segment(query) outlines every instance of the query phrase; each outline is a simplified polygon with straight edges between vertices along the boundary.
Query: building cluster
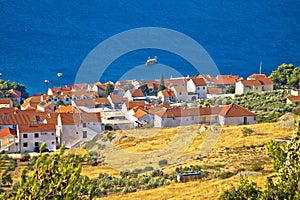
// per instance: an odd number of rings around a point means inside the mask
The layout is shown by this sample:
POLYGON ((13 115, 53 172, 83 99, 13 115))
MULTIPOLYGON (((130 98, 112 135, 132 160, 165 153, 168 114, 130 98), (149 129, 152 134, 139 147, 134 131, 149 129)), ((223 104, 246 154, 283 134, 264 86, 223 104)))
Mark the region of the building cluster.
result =
POLYGON ((8 152, 18 152, 33 151, 46 141, 48 150, 55 150, 65 143, 67 148, 73 148, 78 147, 106 129, 129 129, 146 126, 163 127, 173 127, 204 123, 205 124, 235 125, 252 124, 256 123, 256 115, 242 106, 234 104, 218 107, 194 108, 181 104, 193 102, 197 100, 219 96, 226 96, 226 89, 230 86, 235 86, 235 94, 246 93, 250 91, 259 93, 273 90, 273 83, 265 74, 254 74, 244 80, 238 76, 226 75, 221 75, 214 77, 207 75, 200 75, 193 77, 184 77, 165 79, 164 84, 165 88, 158 92, 160 80, 126 80, 113 83, 78 84, 62 86, 55 88, 49 88, 46 94, 37 94, 23 100, 19 110, 13 107, 13 101, 21 102, 21 94, 16 91, 12 98, 0 99, 0 150, 8 152), (107 96, 103 95, 107 90, 109 84, 114 86, 114 91, 107 96), (147 94, 142 90, 143 86, 147 86, 147 94))

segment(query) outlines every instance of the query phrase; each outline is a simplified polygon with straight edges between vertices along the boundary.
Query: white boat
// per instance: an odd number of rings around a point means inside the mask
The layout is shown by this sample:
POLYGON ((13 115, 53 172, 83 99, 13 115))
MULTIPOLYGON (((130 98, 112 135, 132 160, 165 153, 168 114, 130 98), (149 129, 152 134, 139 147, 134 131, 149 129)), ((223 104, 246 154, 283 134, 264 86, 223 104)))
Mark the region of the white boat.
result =
POLYGON ((58 73, 57 75, 58 77, 62 77, 62 73, 58 73))
POLYGON ((157 58, 155 55, 154 58, 151 58, 149 57, 146 62, 146 65, 150 65, 157 64, 158 63, 157 58))

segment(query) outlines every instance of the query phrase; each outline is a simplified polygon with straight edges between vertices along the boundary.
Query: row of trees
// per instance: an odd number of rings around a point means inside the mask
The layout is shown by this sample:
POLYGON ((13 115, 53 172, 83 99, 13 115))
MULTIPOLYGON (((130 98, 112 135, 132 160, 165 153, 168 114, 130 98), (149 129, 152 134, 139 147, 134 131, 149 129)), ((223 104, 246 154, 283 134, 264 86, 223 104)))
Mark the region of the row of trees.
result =
POLYGON ((293 136, 290 142, 287 143, 287 145, 281 145, 274 142, 271 142, 266 145, 267 154, 271 159, 276 174, 267 178, 267 183, 265 191, 258 187, 256 183, 245 178, 242 178, 238 187, 233 187, 230 189, 225 191, 219 198, 220 200, 243 199, 248 199, 279 200, 284 199, 289 200, 293 200, 300 199, 300 132, 300 117, 295 123, 296 127, 293 136))

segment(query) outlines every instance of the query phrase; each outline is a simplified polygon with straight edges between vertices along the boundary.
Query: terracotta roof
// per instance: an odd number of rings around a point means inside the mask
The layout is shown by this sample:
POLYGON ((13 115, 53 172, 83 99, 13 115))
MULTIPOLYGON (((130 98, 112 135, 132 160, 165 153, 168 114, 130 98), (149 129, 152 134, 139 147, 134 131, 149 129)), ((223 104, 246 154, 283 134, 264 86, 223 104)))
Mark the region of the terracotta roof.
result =
POLYGON ((76 106, 95 106, 95 104, 94 99, 88 98, 87 99, 73 100, 73 102, 74 102, 76 106))
POLYGON ((165 84, 167 87, 178 86, 182 85, 182 86, 186 85, 186 79, 184 78, 175 78, 171 79, 165 79, 165 84))
POLYGON ((265 74, 253 74, 247 77, 247 79, 248 79, 251 80, 249 79, 254 80, 258 80, 268 78, 265 74))
POLYGON ((300 96, 290 96, 286 98, 292 102, 300 102, 300 96))
POLYGON ((158 88, 158 84, 156 83, 148 83, 147 85, 149 89, 157 90, 158 88))
POLYGON ((0 98, 0 104, 10 104, 11 103, 11 99, 9 98, 0 98))
POLYGON ((138 109, 134 115, 132 115, 138 119, 143 116, 147 114, 147 112, 141 109, 138 109))
POLYGON ((165 89, 161 91, 162 95, 166 97, 175 96, 174 92, 172 90, 168 89, 165 89))
POLYGON ((120 103, 124 102, 123 98, 119 95, 118 94, 110 93, 109 97, 110 97, 113 103, 120 103))
POLYGON ((17 131, 15 129, 7 128, 9 127, 5 128, 1 130, 0 131, 0 138, 3 138, 9 135, 13 135, 13 136, 17 137, 17 131))
POLYGON ((234 117, 251 116, 255 116, 255 114, 249 110, 243 107, 236 104, 232 104, 228 105, 222 108, 221 112, 220 113, 221 116, 228 117, 234 117))
POLYGON ((274 85, 273 81, 271 79, 267 78, 262 78, 264 79, 259 79, 259 81, 260 81, 262 85, 274 85))
POLYGON ((192 78, 190 79, 195 85, 196 86, 206 86, 206 82, 205 82, 204 78, 192 78))
POLYGON ((161 110, 155 113, 157 115, 160 117, 165 118, 180 117, 193 116, 214 115, 219 114, 222 108, 221 107, 205 108, 191 108, 177 107, 174 107, 170 108, 164 108, 161 110))
POLYGON ((101 116, 99 112, 95 113, 88 113, 83 112, 79 113, 60 113, 61 120, 63 125, 71 125, 83 123, 88 122, 101 122, 101 116))
POLYGON ((54 111, 57 113, 72 113, 73 111, 73 106, 71 105, 60 105, 58 109, 54 111))
POLYGON ((9 90, 10 94, 11 92, 12 98, 21 98, 21 92, 17 90, 11 89, 9 90))
POLYGON ((0 107, 0 114, 3 113, 8 113, 12 114, 18 111, 21 111, 19 109, 15 107, 9 108, 2 107, 1 109, 0 107))
POLYGON ((134 89, 130 90, 130 92, 133 98, 134 97, 144 97, 144 95, 141 89, 134 89))
POLYGON ((143 107, 146 105, 144 101, 129 101, 125 104, 127 105, 127 109, 129 110, 136 106, 143 107))
POLYGON ((103 97, 99 98, 93 99, 94 103, 94 105, 99 106, 100 105, 104 105, 111 106, 111 104, 109 100, 108 101, 107 97, 103 97))
POLYGON ((28 133, 39 132, 55 132, 56 130, 55 124, 27 124, 25 125, 20 125, 18 126, 20 134, 21 133, 28 132, 28 133))
POLYGON ((241 83, 245 86, 261 86, 262 84, 257 80, 241 80, 241 83))
POLYGON ((207 90, 207 94, 222 94, 223 93, 222 88, 212 88, 208 87, 207 90))
POLYGON ((35 121, 35 120, 32 114, 2 114, 1 112, 0 119, 0 125, 14 125, 19 124, 17 125, 24 124, 29 124, 33 121, 35 121))
POLYGON ((185 86, 173 86, 174 90, 177 92, 187 92, 187 87, 185 86))
POLYGON ((212 79, 212 80, 214 84, 223 85, 234 85, 239 79, 239 77, 238 76, 226 75, 218 75, 217 77, 212 79))

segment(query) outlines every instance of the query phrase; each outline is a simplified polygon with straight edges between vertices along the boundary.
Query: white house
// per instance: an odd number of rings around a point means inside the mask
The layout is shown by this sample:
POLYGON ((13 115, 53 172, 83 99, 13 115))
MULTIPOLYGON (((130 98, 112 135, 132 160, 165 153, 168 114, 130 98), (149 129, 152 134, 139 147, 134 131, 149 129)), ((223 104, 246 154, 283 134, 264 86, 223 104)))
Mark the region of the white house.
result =
POLYGON ((287 98, 286 103, 288 104, 299 103, 300 101, 300 96, 290 96, 288 97, 287 98))
POLYGON ((247 77, 247 80, 243 80, 239 81, 236 83, 235 94, 244 94, 248 92, 252 92, 259 93, 264 92, 273 91, 274 84, 273 81, 264 74, 253 74, 247 77))
POLYGON ((170 88, 174 93, 178 101, 190 101, 188 93, 187 88, 186 86, 174 86, 170 88))
POLYGON ((56 150, 56 138, 55 133, 56 131, 55 124, 27 124, 25 125, 18 125, 18 132, 19 146, 20 152, 24 152, 28 151, 29 152, 33 152, 35 148, 40 146, 41 144, 45 142, 47 144, 47 148, 50 150, 56 150))
POLYGON ((222 109, 219 114, 219 124, 223 126, 224 125, 238 125, 255 124, 256 122, 256 116, 254 113, 247 109, 243 107, 236 104, 231 104, 222 108, 222 109))
POLYGON ((204 78, 190 78, 187 83, 187 89, 189 93, 193 93, 198 95, 198 99, 201 99, 206 98, 207 94, 207 86, 205 81, 204 78))
POLYGON ((17 131, 15 129, 9 128, 8 127, 1 130, 0 131, 0 150, 1 152, 4 151, 7 153, 14 153, 19 151, 19 147, 17 135, 17 131))
POLYGON ((136 99, 137 98, 145 97, 141 89, 130 89, 132 90, 127 90, 124 95, 124 97, 128 98, 129 101, 132 101, 136 99))
POLYGON ((83 112, 79 113, 60 113, 57 118, 57 126, 56 133, 57 139, 59 144, 66 143, 66 147, 71 148, 79 147, 85 142, 91 140, 95 136, 103 131, 104 128, 102 124, 101 119, 100 113, 88 113, 83 112))
POLYGON ((58 107, 54 104, 50 102, 45 102, 44 101, 40 102, 37 106, 37 110, 41 111, 42 112, 54 112, 57 108, 58 107))
POLYGON ((169 108, 165 108, 155 113, 154 120, 154 126, 157 127, 170 127, 185 126, 189 125, 205 123, 209 124, 218 122, 218 114, 221 109, 220 107, 210 108, 193 108, 175 107, 171 107, 169 108))
POLYGON ((174 103, 176 101, 176 97, 174 93, 171 89, 165 89, 163 90, 158 92, 157 96, 159 100, 160 99, 161 100, 163 104, 167 104, 174 103))

